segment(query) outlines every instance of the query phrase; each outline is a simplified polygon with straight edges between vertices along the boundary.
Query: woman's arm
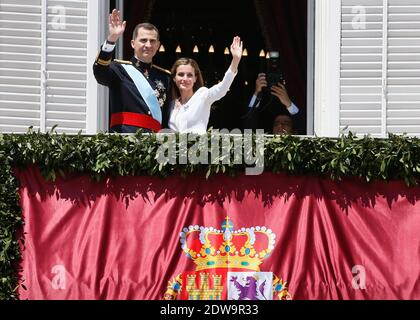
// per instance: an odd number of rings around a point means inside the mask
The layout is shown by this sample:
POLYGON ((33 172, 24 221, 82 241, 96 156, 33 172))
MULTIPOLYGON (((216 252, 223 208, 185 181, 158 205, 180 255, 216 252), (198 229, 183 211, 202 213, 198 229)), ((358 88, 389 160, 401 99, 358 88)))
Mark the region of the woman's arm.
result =
POLYGON ((243 45, 241 41, 240 37, 234 37, 233 41, 231 46, 232 60, 231 64, 229 68, 226 72, 223 80, 219 83, 210 88, 208 92, 207 101, 210 105, 214 102, 222 98, 226 95, 229 90, 232 83, 238 71, 238 66, 242 56, 242 51, 243 45))

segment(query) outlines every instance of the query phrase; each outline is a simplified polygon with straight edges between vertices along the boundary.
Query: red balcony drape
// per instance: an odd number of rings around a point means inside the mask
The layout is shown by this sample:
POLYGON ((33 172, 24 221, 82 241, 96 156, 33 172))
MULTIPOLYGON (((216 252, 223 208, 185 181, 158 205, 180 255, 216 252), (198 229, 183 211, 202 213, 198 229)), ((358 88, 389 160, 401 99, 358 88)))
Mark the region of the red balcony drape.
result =
POLYGON ((47 183, 35 168, 17 172, 21 185, 20 193, 24 219, 25 244, 22 253, 21 274, 24 286, 19 289, 21 299, 162 299, 171 280, 196 272, 201 277, 197 261, 207 262, 205 273, 226 276, 219 268, 225 266, 225 271, 250 271, 253 261, 260 260, 259 272, 271 273, 286 282, 288 290, 293 299, 420 299, 420 197, 420 188, 408 188, 401 182, 376 182, 367 184, 355 178, 337 182, 317 177, 266 173, 256 177, 241 176, 234 178, 222 175, 206 180, 202 177, 192 176, 185 178, 175 176, 165 179, 150 177, 121 177, 95 182, 86 176, 73 176, 47 183), (216 234, 228 217, 231 224, 232 245, 222 244, 222 233, 216 234), (213 233, 208 238, 212 246, 204 247, 206 237, 199 237, 200 231, 213 233), (245 270, 237 270, 239 262, 245 270), (263 233, 271 233, 268 239, 263 233))

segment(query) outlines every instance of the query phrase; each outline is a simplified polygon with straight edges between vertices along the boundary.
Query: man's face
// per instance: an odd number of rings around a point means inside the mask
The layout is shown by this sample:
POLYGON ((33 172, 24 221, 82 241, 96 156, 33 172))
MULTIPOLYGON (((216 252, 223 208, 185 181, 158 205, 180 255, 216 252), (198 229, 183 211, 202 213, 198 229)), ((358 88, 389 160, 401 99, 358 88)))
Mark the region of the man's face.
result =
POLYGON ((160 44, 156 30, 148 30, 141 27, 138 31, 136 39, 131 41, 132 48, 134 49, 135 56, 142 61, 146 63, 151 63, 154 56, 159 48, 160 44))
POLYGON ((275 118, 273 126, 273 134, 279 135, 284 134, 293 134, 293 124, 292 120, 289 116, 285 115, 280 115, 275 118))

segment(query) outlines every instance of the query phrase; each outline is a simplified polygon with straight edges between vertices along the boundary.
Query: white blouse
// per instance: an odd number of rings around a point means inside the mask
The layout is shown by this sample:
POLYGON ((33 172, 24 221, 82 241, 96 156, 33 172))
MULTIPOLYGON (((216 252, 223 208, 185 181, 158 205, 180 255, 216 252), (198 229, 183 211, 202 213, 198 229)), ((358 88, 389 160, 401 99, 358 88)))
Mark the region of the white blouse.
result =
POLYGON ((187 103, 182 105, 178 108, 175 108, 175 101, 171 101, 171 109, 169 121, 169 128, 177 132, 184 133, 192 133, 203 134, 207 132, 207 128, 210 115, 210 109, 212 104, 226 95, 237 73, 232 72, 230 67, 226 72, 222 81, 210 88, 202 87, 194 93, 194 94, 187 103))

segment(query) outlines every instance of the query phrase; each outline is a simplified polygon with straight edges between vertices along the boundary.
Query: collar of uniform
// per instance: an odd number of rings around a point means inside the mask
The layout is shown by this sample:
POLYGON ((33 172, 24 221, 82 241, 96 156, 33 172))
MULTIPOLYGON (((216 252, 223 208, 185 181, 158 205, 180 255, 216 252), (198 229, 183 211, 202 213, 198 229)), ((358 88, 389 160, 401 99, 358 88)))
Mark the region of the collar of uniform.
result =
POLYGON ((148 73, 151 69, 152 65, 152 63, 146 63, 139 60, 135 57, 134 56, 131 60, 131 61, 135 67, 139 69, 144 72, 147 71, 148 73))

